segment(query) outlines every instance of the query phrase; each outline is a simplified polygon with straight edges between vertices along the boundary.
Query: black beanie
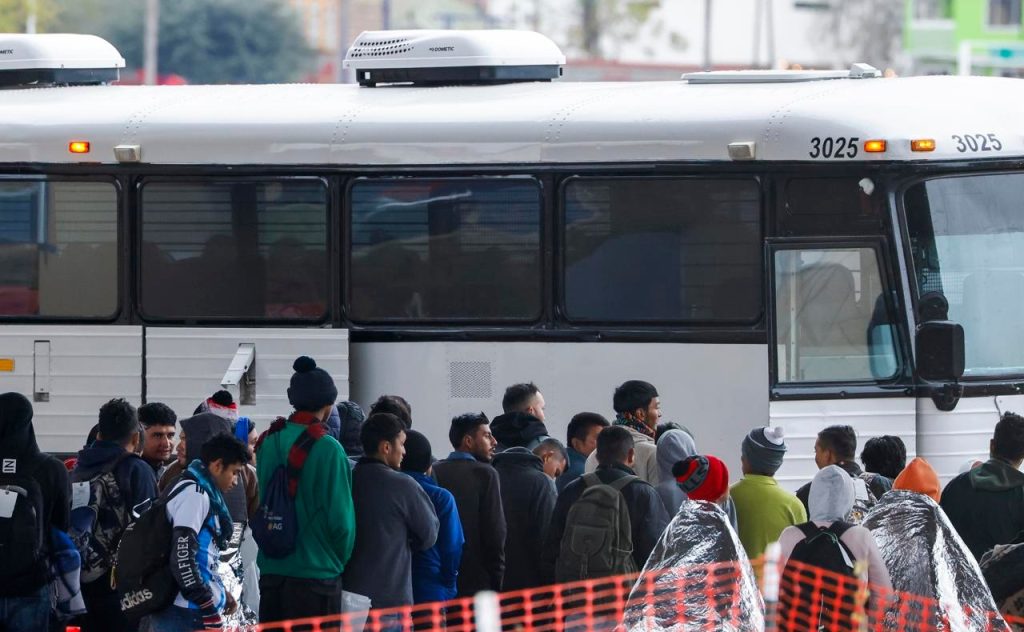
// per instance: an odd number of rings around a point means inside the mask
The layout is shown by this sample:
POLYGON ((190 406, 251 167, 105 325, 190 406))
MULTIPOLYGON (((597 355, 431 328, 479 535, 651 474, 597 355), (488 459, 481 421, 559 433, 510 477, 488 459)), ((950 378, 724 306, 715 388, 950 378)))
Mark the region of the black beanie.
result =
POLYGON ((409 472, 425 473, 431 465, 432 459, 432 449, 429 441, 426 436, 421 433, 414 430, 407 430, 405 445, 406 453, 401 464, 401 470, 409 472))
POLYGON ((289 401, 294 408, 300 411, 315 412, 336 401, 338 395, 338 391, 331 376, 325 371, 317 367, 314 359, 307 356, 301 356, 294 361, 293 366, 295 372, 291 378, 289 387, 287 391, 289 401))

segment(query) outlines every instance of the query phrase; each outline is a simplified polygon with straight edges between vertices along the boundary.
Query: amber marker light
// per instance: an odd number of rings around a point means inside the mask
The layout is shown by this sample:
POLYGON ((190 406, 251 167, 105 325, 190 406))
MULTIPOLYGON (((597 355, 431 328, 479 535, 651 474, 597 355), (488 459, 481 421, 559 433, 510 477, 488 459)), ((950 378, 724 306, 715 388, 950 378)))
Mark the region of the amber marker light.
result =
POLYGON ((71 141, 69 144, 69 149, 70 153, 77 154, 84 154, 90 152, 90 143, 87 141, 71 141))
POLYGON ((864 142, 864 151, 868 153, 885 153, 887 146, 887 142, 884 140, 868 140, 864 142))
POLYGON ((915 152, 930 152, 936 150, 936 142, 932 139, 918 139, 911 141, 911 149, 915 152))

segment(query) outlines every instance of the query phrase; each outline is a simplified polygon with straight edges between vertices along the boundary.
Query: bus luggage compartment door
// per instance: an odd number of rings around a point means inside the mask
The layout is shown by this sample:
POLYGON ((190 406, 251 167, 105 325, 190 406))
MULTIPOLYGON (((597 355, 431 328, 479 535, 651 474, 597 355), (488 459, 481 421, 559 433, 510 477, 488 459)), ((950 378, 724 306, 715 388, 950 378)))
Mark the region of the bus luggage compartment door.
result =
POLYGON ((0 392, 19 392, 32 401, 34 430, 41 450, 62 454, 75 453, 83 447, 89 431, 96 422, 99 408, 111 398, 122 397, 134 405, 141 404, 142 388, 142 328, 137 326, 99 325, 5 325, 0 331, 0 392))
POLYGON ((338 389, 338 401, 347 399, 349 391, 349 364, 348 331, 343 329, 225 328, 193 328, 147 327, 145 332, 146 344, 146 402, 161 402, 171 407, 180 419, 191 416, 199 404, 218 390, 228 390, 239 405, 239 414, 253 419, 261 433, 276 416, 287 416, 292 410, 287 398, 287 390, 293 371, 292 366, 297 356, 308 355, 315 359, 318 366, 331 374, 338 389))

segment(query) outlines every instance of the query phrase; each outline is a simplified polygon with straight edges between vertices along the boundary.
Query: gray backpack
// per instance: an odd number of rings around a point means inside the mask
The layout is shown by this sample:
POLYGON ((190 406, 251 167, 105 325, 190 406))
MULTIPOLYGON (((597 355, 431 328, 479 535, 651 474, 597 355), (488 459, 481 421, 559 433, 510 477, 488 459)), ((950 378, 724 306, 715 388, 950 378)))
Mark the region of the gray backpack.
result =
POLYGON ((627 574, 638 572, 632 556, 633 551, 630 519, 626 502, 620 491, 633 481, 639 480, 637 476, 625 476, 609 484, 602 483, 596 474, 590 473, 582 477, 585 488, 580 498, 575 501, 569 510, 556 567, 556 581, 560 583, 627 574))

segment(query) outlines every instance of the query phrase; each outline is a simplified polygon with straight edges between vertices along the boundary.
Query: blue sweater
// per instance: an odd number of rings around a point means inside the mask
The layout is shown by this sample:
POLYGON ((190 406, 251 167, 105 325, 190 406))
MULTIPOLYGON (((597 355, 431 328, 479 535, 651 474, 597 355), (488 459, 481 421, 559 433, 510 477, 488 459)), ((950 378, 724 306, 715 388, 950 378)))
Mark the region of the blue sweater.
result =
POLYGON ((434 546, 424 551, 415 552, 412 559, 412 576, 414 599, 416 604, 451 600, 455 598, 457 593, 456 581, 461 561, 464 538, 461 522, 453 495, 447 490, 441 487, 430 477, 424 474, 405 472, 420 484, 433 504, 440 523, 437 540, 434 546))

